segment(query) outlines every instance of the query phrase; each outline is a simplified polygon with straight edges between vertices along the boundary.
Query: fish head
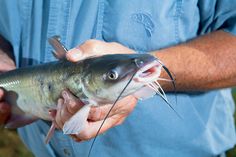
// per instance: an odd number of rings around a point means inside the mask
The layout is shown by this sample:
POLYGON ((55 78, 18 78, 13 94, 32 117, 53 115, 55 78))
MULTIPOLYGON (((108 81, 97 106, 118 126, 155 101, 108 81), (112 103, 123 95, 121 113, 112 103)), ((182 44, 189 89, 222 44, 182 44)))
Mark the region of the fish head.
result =
POLYGON ((160 74, 161 70, 161 66, 155 57, 149 54, 113 54, 111 55, 106 55, 99 57, 95 57, 84 60, 84 66, 85 64, 84 71, 85 71, 84 76, 82 80, 83 84, 83 91, 88 98, 100 104, 113 103, 121 93, 128 83, 130 83, 120 97, 124 97, 131 94, 135 92, 146 85, 147 83, 152 82, 158 78, 160 74))

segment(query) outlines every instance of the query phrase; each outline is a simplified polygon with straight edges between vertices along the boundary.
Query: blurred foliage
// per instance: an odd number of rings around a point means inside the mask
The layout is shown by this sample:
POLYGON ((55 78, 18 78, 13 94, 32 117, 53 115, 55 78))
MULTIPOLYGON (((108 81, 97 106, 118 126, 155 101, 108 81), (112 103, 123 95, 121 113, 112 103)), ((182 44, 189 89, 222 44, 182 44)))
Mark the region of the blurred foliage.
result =
MULTIPOLYGON (((227 157, 236 157, 236 145, 234 148, 227 152, 227 157)), ((232 91, 232 92, 235 102, 236 105, 236 89, 235 87, 232 91)), ((235 123, 235 127, 236 125, 236 111, 234 115, 235 123)))
POLYGON ((9 130, 2 128, 0 130, 0 157, 33 157, 33 156, 25 147, 18 136, 15 130, 9 130))
MULTIPOLYGON (((33 156, 25 147, 18 136, 17 135, 16 131, 11 131, 4 129, 0 129, 0 157, 33 157, 33 156)), ((235 148, 228 151, 227 153, 227 157, 235 157, 236 155, 236 146, 235 148)), ((233 92, 234 99, 236 102, 236 89, 234 89, 233 92)), ((235 125, 236 123, 236 113, 235 115, 235 125)))

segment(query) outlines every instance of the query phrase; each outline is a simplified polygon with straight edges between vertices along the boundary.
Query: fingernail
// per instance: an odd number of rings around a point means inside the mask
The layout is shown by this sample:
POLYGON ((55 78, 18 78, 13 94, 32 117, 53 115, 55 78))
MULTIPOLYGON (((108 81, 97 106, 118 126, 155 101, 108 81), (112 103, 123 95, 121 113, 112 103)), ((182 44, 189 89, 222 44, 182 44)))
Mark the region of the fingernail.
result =
POLYGON ((68 104, 70 100, 70 97, 67 91, 63 91, 62 94, 62 96, 64 100, 64 104, 68 104))
POLYGON ((67 58, 72 61, 76 61, 81 60, 82 56, 83 56, 83 52, 78 48, 74 48, 70 50, 69 50, 67 54, 67 58))
POLYGON ((64 99, 67 99, 69 97, 67 92, 66 91, 62 91, 62 95, 64 99))

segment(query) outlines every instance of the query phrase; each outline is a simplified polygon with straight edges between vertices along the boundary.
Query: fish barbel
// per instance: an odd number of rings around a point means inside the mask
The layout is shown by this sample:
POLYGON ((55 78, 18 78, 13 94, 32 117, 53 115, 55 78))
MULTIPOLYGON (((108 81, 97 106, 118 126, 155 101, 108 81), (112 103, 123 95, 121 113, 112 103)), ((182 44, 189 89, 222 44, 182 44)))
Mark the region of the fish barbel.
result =
MULTIPOLYGON (((148 84, 155 85, 153 84, 160 74, 161 64, 154 56, 147 54, 113 54, 109 55, 105 55, 97 57, 91 57, 81 61, 74 63, 64 60, 57 61, 39 65, 22 68, 7 72, 0 75, 0 87, 4 88, 6 92, 5 99, 8 103, 12 105, 12 112, 10 120, 7 122, 6 127, 11 128, 21 127, 38 119, 51 120, 51 119, 48 113, 50 109, 57 109, 57 101, 60 96, 62 91, 66 89, 70 91, 83 102, 86 104, 91 104, 96 105, 113 103, 126 85, 132 77, 130 84, 121 96, 121 98, 134 93, 140 90, 148 84)), ((69 127, 69 133, 72 133, 69 127)), ((87 115, 89 110, 86 109, 87 115)), ((83 112, 83 107, 80 111, 83 112)))

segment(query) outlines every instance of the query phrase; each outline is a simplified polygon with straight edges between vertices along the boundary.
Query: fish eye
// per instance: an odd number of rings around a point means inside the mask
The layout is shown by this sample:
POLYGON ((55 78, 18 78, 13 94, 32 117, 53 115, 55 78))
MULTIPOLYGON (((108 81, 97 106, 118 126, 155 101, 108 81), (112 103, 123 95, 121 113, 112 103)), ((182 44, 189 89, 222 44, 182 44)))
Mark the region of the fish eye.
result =
POLYGON ((117 71, 113 70, 111 70, 111 71, 107 73, 107 75, 108 79, 112 80, 116 80, 117 79, 119 75, 118 75, 117 71))

